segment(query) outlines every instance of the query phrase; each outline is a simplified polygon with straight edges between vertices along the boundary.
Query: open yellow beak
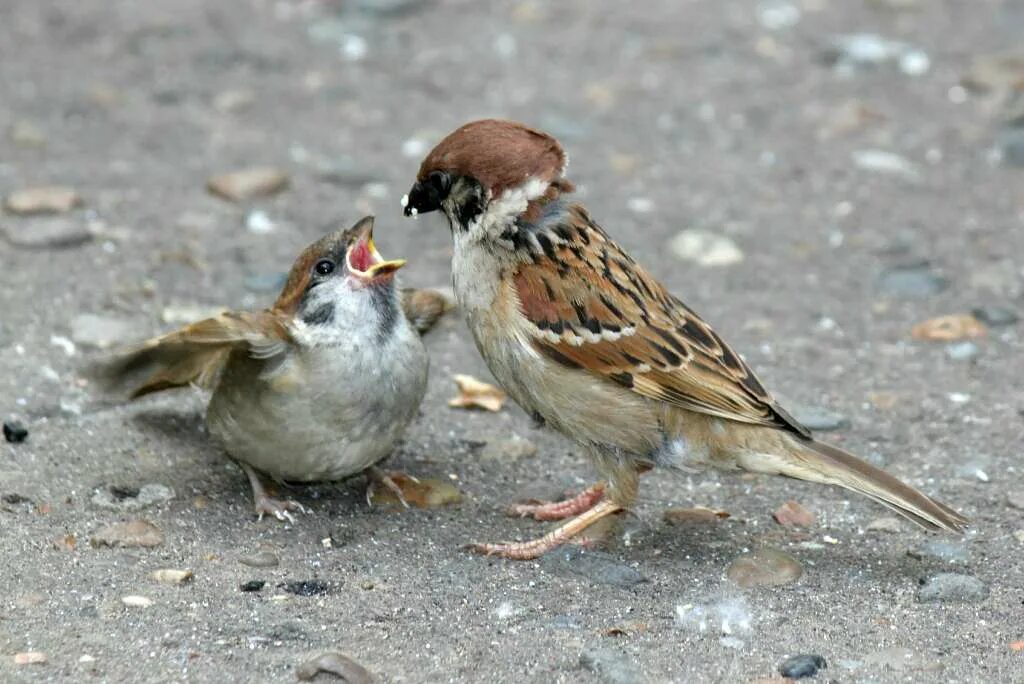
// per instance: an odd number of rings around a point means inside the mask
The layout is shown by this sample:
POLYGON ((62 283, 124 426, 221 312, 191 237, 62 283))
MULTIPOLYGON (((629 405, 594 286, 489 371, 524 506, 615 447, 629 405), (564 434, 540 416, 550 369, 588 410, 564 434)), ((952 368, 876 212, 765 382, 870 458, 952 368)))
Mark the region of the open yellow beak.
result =
POLYGON ((347 266, 350 273, 366 281, 370 281, 389 276, 405 265, 406 259, 385 260, 376 249, 373 239, 373 222, 372 217, 367 217, 360 222, 356 239, 349 248, 346 255, 347 266))

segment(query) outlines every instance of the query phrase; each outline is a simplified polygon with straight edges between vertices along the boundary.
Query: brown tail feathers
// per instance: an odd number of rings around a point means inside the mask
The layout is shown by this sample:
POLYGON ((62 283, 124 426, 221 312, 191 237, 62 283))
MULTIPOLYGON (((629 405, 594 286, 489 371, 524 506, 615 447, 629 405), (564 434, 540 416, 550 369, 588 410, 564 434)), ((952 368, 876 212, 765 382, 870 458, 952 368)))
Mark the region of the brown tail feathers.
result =
POLYGON ((837 486, 859 493, 889 508, 926 529, 961 532, 969 525, 966 518, 947 506, 934 500, 882 470, 837 447, 816 441, 793 438, 796 448, 785 457, 761 454, 745 459, 744 466, 753 471, 775 473, 803 480, 837 486))

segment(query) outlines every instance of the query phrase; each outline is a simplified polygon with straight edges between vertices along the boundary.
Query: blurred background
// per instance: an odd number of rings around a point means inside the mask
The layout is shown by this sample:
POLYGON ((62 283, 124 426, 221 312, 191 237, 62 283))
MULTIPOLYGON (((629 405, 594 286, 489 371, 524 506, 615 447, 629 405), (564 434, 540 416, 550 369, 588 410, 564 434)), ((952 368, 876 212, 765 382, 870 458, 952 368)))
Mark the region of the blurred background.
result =
MULTIPOLYGON (((49 542, 58 532, 84 538, 107 517, 81 495, 102 483, 171 482, 179 496, 149 515, 170 535, 161 559, 198 568, 192 598, 164 596, 147 616, 105 623, 83 652, 110 656, 98 671, 128 677, 138 656, 170 680, 194 668, 212 678, 227 663, 257 669, 268 681, 292 670, 298 649, 328 639, 319 625, 302 624, 284 603, 252 610, 236 601, 239 565, 208 560, 265 542, 283 558, 278 574, 349 574, 386 590, 321 605, 314 619, 342 627, 369 664, 398 678, 481 679, 517 669, 524 679, 576 681, 580 644, 635 609, 652 629, 627 641, 635 667, 660 681, 679 675, 681 641, 691 682, 719 670, 727 682, 772 673, 784 654, 800 647, 854 659, 894 645, 864 625, 899 625, 903 644, 958 681, 1003 681, 1020 605, 1020 511, 1005 511, 1019 482, 1024 272, 1024 2, 1019 0, 586 0, 494 2, 460 0, 2 0, 0 15, 0 414, 18 419, 31 433, 24 445, 4 445, 1 487, 53 508, 14 508, 4 547, 25 549, 38 564, 0 563, 11 597, 77 581, 111 621, 102 600, 117 601, 154 557, 55 552, 49 542), (78 370, 99 353, 220 309, 269 305, 298 250, 324 232, 376 213, 378 247, 386 257, 410 257, 404 283, 434 287, 449 282, 450 237, 442 217, 403 220, 399 204, 427 151, 454 127, 485 115, 517 119, 556 135, 570 154, 569 173, 596 219, 663 282, 715 325, 805 421, 972 516, 983 532, 951 552, 994 588, 990 602, 954 613, 966 632, 941 627, 951 615, 914 605, 916 574, 945 567, 950 558, 907 560, 913 535, 860 537, 860 525, 884 512, 828 491, 731 479, 645 481, 640 516, 656 528, 655 536, 624 551, 653 581, 640 595, 544 574, 532 566, 497 566, 454 552, 459 542, 510 535, 499 505, 536 485, 576 488, 590 476, 586 460, 511 406, 497 416, 448 410, 453 372, 489 377, 457 316, 428 338, 434 365, 423 415, 396 464, 412 471, 450 473, 469 498, 463 509, 430 517, 370 515, 355 488, 326 496, 349 527, 347 551, 331 558, 319 542, 332 530, 327 512, 288 532, 250 522, 242 480, 202 436, 198 401, 174 399, 146 424, 101 410, 78 370), (776 646, 725 651, 673 629, 671 599, 697 601, 714 591, 726 562, 762 539, 763 527, 736 525, 698 540, 657 527, 662 506, 694 502, 763 517, 789 495, 820 514, 842 542, 808 564, 802 590, 844 600, 811 600, 783 592, 753 602, 754 624, 775 625, 776 646), (505 586, 532 587, 529 602, 570 616, 570 628, 549 625, 545 611, 514 615, 500 654, 490 657, 494 610, 505 586), (529 435, 545 460, 479 461, 480 444, 508 434, 529 435), (452 595, 467 628, 446 652, 452 595), (272 627, 255 642, 248 626, 256 615, 272 627), (572 593, 590 602, 582 612, 564 604, 572 593), (177 621, 184 611, 198 622, 191 635, 177 621)), ((14 605, 7 651, 40 646, 59 664, 58 645, 92 633, 93 617, 70 593, 40 604, 14 605)), ((514 534, 528 537, 538 529, 522 521, 514 534)))

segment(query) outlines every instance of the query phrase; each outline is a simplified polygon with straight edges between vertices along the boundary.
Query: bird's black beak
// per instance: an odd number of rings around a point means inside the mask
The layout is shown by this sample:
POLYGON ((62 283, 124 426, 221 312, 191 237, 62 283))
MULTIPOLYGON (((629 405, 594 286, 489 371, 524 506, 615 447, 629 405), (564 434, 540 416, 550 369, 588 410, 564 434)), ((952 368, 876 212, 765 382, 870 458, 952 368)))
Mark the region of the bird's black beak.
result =
POLYGON ((414 217, 422 213, 426 213, 440 209, 442 201, 447 198, 451 188, 451 179, 448 173, 441 171, 435 171, 428 174, 427 178, 414 184, 407 195, 401 198, 405 216, 414 217))

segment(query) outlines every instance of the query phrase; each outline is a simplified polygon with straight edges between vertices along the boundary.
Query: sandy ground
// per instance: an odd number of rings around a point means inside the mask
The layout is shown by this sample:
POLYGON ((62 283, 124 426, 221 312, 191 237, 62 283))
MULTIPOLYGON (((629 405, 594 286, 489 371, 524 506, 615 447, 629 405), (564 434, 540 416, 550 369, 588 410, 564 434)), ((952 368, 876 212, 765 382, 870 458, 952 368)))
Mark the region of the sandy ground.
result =
POLYGON ((329 649, 346 653, 384 681, 743 682, 774 675, 789 655, 818 653, 829 663, 818 679, 848 682, 1023 682, 1024 582, 1020 468, 1024 364, 1020 322, 992 326, 970 348, 913 340, 911 326, 930 318, 985 307, 1024 312, 1024 132, 1009 126, 1024 72, 982 61, 974 82, 962 83, 977 60, 1021 44, 1024 7, 1019 1, 693 0, 642 3, 361 0, 352 2, 4 0, 0 13, 0 194, 52 183, 73 187, 84 205, 51 219, 0 214, 0 412, 29 428, 25 443, 1 443, 0 678, 6 681, 293 681, 298 664, 329 649), (471 556, 459 549, 467 540, 529 539, 544 526, 501 513, 511 499, 584 487, 595 474, 578 450, 510 405, 497 415, 449 409, 454 372, 489 377, 457 315, 430 334, 431 384, 421 414, 390 466, 455 483, 466 499, 454 508, 400 512, 366 507, 361 479, 291 491, 313 511, 290 525, 252 518, 245 478, 206 438, 200 398, 187 392, 123 407, 80 380, 81 369, 98 353, 72 324, 81 314, 99 314, 99 333, 138 339, 206 307, 263 307, 298 250, 327 229, 375 212, 381 251, 411 257, 405 283, 442 286, 449 278, 450 241, 441 219, 403 220, 398 205, 424 152, 454 126, 485 114, 517 118, 552 131, 568 146, 573 177, 597 219, 675 292, 715 325, 788 403, 846 418, 828 438, 883 462, 893 472, 969 515, 975 525, 963 540, 927 535, 902 524, 893 532, 866 529, 887 511, 841 492, 773 478, 649 473, 634 514, 604 554, 516 563, 471 556), (725 577, 730 563, 756 547, 785 551, 803 567, 803 577, 784 586, 741 589, 725 577), (291 187, 275 196, 236 204, 206 194, 212 174, 255 165, 284 168, 291 187), (681 230, 706 230, 741 249, 743 262, 713 267, 681 259, 669 246, 681 230), (141 518, 160 528, 164 542, 153 548, 95 548, 89 541, 104 525, 141 518), (858 31, 901 42, 883 65, 859 66, 830 48, 835 38, 858 31), (920 602, 920 583, 946 571, 968 575, 987 589, 962 601, 920 602), (681 527, 663 523, 664 509, 696 505, 727 510, 729 520, 681 527), (808 529, 783 528, 770 513, 792 498, 818 517, 808 529), (150 579, 157 568, 190 569, 193 581, 174 587, 150 579), (145 484, 169 487, 174 496, 133 512, 145 484), (517 458, 500 446, 516 434, 537 445, 537 455, 517 458), (289 594, 288 582, 323 581, 317 596, 289 594), (46 664, 17 665, 15 653, 44 652, 46 664), (273 568, 242 564, 254 553, 279 559, 273 568), (93 497, 113 487, 124 499, 104 506, 93 497), (267 582, 260 592, 239 591, 251 579, 267 582), (141 596, 152 605, 126 605, 124 596, 141 596))

